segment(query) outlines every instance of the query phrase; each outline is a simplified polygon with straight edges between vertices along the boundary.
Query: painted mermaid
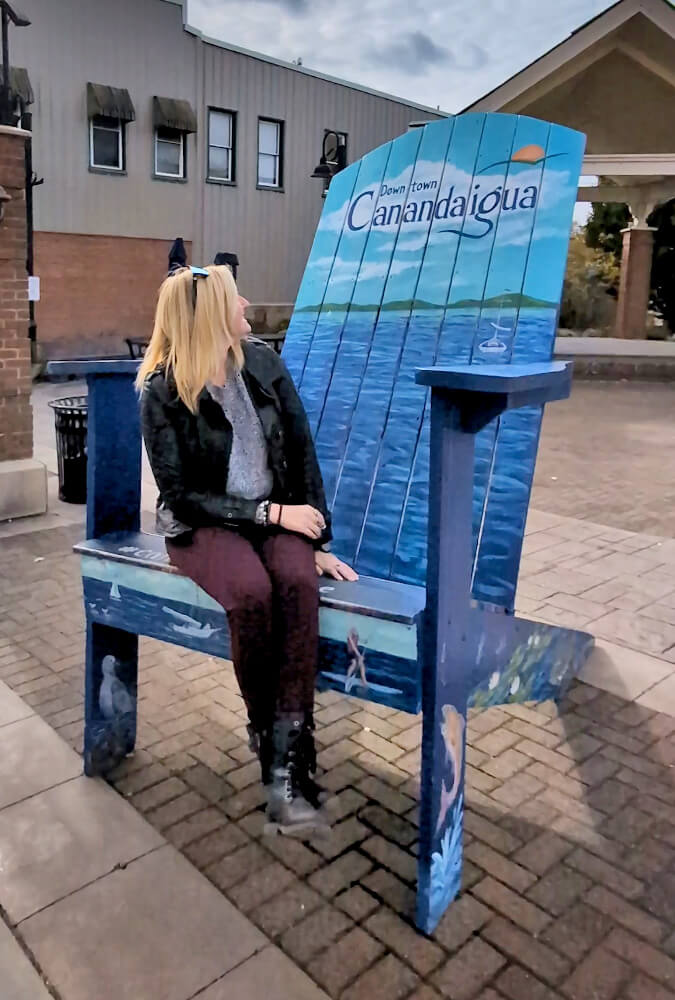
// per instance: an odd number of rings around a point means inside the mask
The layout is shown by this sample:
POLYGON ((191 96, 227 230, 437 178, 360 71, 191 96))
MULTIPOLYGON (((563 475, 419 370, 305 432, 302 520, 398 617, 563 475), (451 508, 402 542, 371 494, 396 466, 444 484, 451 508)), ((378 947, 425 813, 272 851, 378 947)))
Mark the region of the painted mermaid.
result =
POLYGON ((357 681, 355 675, 358 669, 360 675, 361 684, 365 689, 369 686, 366 678, 365 659, 359 648, 359 636, 357 630, 352 628, 349 633, 347 639, 347 648, 350 658, 345 681, 345 691, 349 692, 357 681))

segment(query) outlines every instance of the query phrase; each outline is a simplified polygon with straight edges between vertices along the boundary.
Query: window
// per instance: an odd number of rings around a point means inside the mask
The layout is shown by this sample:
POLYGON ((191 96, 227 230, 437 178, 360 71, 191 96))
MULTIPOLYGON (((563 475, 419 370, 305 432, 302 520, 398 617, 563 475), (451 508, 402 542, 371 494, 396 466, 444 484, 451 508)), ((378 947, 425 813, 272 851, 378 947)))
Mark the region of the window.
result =
POLYGON ((172 128, 162 127, 156 127, 155 132, 155 176, 179 179, 185 178, 185 133, 172 128))
POLYGON ((235 183, 235 158, 236 116, 234 112, 209 109, 208 148, 208 161, 207 176, 209 180, 225 183, 235 183))
POLYGON ((108 85, 88 82, 86 94, 87 98, 87 115, 89 123, 89 159, 90 169, 112 172, 123 172, 126 166, 125 159, 126 155, 125 144, 127 123, 134 122, 136 117, 135 109, 128 90, 108 85))
POLYGON ((90 166, 113 171, 124 171, 124 123, 119 119, 96 115, 90 119, 90 166))
POLYGON ((259 118, 258 123, 258 186, 268 188, 281 188, 283 183, 283 123, 275 120, 259 118))

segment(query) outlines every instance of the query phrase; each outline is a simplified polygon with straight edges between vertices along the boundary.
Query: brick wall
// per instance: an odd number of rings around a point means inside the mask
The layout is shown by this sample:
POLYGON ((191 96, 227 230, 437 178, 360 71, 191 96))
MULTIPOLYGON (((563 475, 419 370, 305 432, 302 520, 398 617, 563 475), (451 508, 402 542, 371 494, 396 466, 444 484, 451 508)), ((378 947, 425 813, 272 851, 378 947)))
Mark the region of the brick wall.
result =
POLYGON ((0 130, 0 184, 12 199, 5 204, 4 219, 0 224, 0 461, 32 457, 33 443, 32 429, 30 345, 28 339, 28 296, 26 262, 25 169, 24 161, 25 132, 2 126, 0 130))
MULTIPOLYGON (((37 232, 35 236, 35 271, 41 278, 41 300, 36 307, 37 339, 47 358, 55 358, 126 353, 124 338, 150 336, 158 287, 166 275, 171 241, 119 237, 37 232)), ((186 249, 190 258, 191 245, 186 241, 186 249)))

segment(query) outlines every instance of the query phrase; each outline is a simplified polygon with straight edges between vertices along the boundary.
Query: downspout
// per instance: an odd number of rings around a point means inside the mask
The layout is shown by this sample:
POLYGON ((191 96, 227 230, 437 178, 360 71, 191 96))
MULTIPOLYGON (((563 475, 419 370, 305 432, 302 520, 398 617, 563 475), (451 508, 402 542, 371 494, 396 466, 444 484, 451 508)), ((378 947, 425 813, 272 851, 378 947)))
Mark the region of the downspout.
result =
POLYGON ((208 122, 205 105, 206 75, 204 41, 200 34, 198 38, 197 59, 197 85, 199 104, 199 113, 200 131, 197 136, 198 148, 197 160, 198 170, 198 178, 197 201, 195 215, 197 226, 195 233, 193 245, 192 262, 202 266, 208 263, 205 259, 206 178, 206 149, 208 122))

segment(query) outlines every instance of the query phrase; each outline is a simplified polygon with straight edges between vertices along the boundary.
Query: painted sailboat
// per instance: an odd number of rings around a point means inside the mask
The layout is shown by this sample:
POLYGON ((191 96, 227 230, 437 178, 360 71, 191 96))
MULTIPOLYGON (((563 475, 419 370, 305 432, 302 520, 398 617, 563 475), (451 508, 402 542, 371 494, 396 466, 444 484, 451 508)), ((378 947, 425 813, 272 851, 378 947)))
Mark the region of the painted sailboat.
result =
POLYGON ((121 597, 119 589, 117 582, 113 582, 111 585, 110 595, 109 596, 111 600, 121 601, 121 597))
POLYGON ((504 295, 500 302, 499 310, 496 322, 489 322, 493 329, 493 333, 490 337, 479 344, 479 349, 482 354, 500 355, 505 353, 508 349, 508 343, 499 336, 502 334, 508 338, 513 332, 515 322, 509 325, 502 325, 502 310, 504 295))

